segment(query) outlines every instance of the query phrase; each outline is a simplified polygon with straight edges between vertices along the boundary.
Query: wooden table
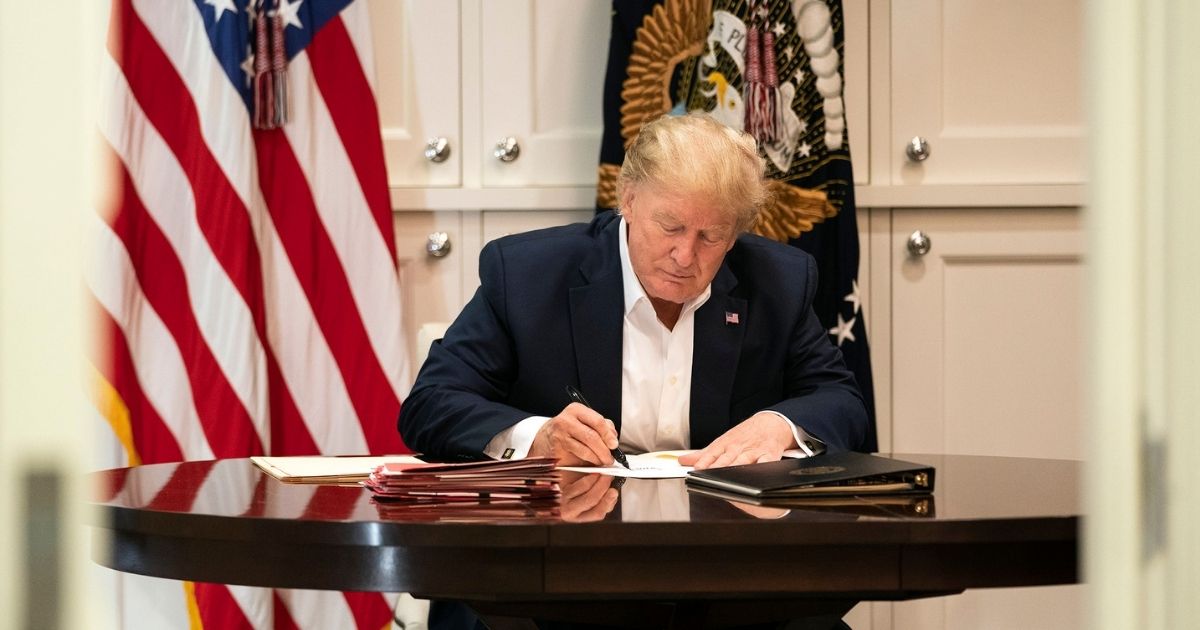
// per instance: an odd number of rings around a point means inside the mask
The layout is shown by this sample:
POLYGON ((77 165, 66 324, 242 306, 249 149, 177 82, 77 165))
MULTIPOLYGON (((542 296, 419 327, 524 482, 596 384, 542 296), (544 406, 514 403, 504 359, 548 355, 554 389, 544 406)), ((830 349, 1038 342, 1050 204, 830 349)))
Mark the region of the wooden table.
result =
POLYGON ((415 593, 424 597, 463 600, 483 614, 605 621, 637 619, 645 627, 709 627, 821 613, 841 614, 860 600, 898 600, 956 593, 969 588, 1061 584, 1078 582, 1079 491, 1081 466, 1078 462, 974 456, 895 455, 902 459, 931 464, 938 469, 933 497, 893 504, 860 500, 786 510, 748 506, 687 492, 681 480, 628 480, 612 506, 594 500, 613 479, 591 474, 569 478, 574 489, 600 484, 595 492, 563 504, 564 519, 458 523, 403 520, 383 515, 365 490, 353 487, 284 484, 259 471, 248 459, 164 464, 97 472, 99 516, 95 534, 111 538, 111 554, 96 561, 117 570, 173 579, 278 587, 415 593))

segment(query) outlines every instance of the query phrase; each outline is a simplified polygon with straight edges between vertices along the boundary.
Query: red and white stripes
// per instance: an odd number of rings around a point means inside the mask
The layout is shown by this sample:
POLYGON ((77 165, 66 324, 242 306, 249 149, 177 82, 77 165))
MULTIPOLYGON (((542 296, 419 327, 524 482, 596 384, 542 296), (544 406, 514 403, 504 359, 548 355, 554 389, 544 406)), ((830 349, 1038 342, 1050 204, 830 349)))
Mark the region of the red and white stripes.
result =
MULTIPOLYGON (((143 463, 270 454, 352 454, 405 452, 394 425, 411 376, 406 365, 392 226, 374 91, 369 25, 361 1, 326 23, 289 65, 290 122, 280 130, 253 130, 244 100, 213 53, 198 4, 187 0, 114 0, 103 80, 108 99, 101 129, 114 195, 100 207, 92 227, 95 249, 85 277, 94 301, 102 350, 92 358, 108 402, 97 407, 115 427, 127 422, 126 451, 143 463)), ((379 595, 284 593, 272 598, 262 590, 197 584, 194 591, 201 622, 210 627, 381 627, 390 617, 390 602, 379 595)), ((246 19, 229 12, 217 19, 246 19)))

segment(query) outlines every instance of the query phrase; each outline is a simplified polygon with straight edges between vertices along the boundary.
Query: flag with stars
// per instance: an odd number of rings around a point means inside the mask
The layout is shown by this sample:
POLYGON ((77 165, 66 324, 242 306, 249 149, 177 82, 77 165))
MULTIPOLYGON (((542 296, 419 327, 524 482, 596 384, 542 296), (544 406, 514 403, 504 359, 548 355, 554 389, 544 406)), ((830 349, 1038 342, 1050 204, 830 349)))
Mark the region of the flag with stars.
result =
POLYGON ((861 295, 857 283, 859 251, 852 175, 843 98, 843 16, 840 0, 613 0, 610 48, 604 90, 604 128, 598 172, 597 209, 616 207, 616 181, 625 151, 644 123, 662 115, 704 111, 728 125, 755 136, 765 160, 776 203, 762 212, 753 232, 803 249, 815 257, 821 278, 813 308, 858 380, 871 419, 866 450, 877 450, 872 376, 861 295))
MULTIPOLYGON (((101 118, 101 145, 112 194, 101 202, 91 224, 95 261, 85 270, 100 338, 90 358, 98 419, 110 428, 114 466, 268 455, 407 453, 394 425, 409 384, 392 222, 376 103, 370 25, 364 0, 113 0, 102 70, 106 112, 101 118)), ((380 628, 390 623, 393 598, 375 594, 273 590, 208 584, 170 583, 154 592, 177 594, 122 605, 138 616, 117 623, 152 623, 157 627, 380 628), (182 601, 178 615, 152 610, 182 601)), ((254 497, 228 497, 252 513, 254 497)))

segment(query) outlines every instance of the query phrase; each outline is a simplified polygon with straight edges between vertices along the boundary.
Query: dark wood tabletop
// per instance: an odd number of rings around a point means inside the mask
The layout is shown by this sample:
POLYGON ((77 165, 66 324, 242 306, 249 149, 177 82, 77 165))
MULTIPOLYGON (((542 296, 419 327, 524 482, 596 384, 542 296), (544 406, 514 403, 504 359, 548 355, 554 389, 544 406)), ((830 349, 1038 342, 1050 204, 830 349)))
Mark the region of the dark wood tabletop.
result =
POLYGON ((492 604, 503 614, 506 606, 538 601, 545 606, 592 601, 680 599, 753 603, 771 600, 895 600, 958 592, 968 588, 1064 584, 1078 581, 1080 462, 975 456, 894 455, 937 467, 933 496, 901 499, 830 499, 788 509, 742 504, 689 492, 681 479, 627 481, 618 489, 609 489, 614 477, 568 474, 559 519, 513 518, 456 522, 385 509, 360 487, 279 483, 245 459, 153 465, 97 472, 97 534, 110 537, 110 552, 96 561, 117 570, 173 579, 278 587, 398 592, 492 604))

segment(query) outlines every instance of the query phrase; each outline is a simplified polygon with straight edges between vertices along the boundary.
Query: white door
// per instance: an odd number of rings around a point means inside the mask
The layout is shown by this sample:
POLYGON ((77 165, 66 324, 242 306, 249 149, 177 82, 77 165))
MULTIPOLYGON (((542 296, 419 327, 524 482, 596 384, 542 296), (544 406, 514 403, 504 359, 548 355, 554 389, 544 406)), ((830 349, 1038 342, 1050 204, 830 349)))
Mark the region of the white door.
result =
POLYGON ((403 327, 409 355, 411 378, 415 377, 420 366, 415 362, 418 355, 417 332, 422 324, 453 321, 463 306, 463 260, 478 254, 463 245, 474 240, 464 235, 462 213, 454 211, 422 212, 414 211, 393 213, 401 288, 403 327), (428 251, 429 234, 444 232, 448 238, 449 251, 442 257, 433 256, 428 251))
POLYGON ((1080 0, 897 0, 891 3, 891 70, 892 126, 890 147, 893 184, 1055 184, 1083 182, 1086 168, 1083 149, 1085 122, 1082 104, 1082 54, 1083 12, 1080 0), (927 140, 929 156, 923 163, 908 159, 905 148, 915 136, 927 140))
MULTIPOLYGON (((510 211, 492 210, 482 212, 480 221, 481 245, 490 241, 504 236, 543 228, 590 221, 594 215, 594 210, 544 210, 510 211)), ((472 293, 479 285, 477 268, 472 268, 465 281, 465 290, 472 293)))
POLYGON ((482 137, 480 147, 484 186, 595 186, 602 126, 602 90, 607 59, 612 7, 610 0, 488 0, 482 3, 481 28, 482 137), (506 163, 493 156, 497 142, 511 136, 519 147, 519 156, 506 163))
POLYGON ((892 441, 894 451, 1082 459, 1084 452, 1082 409, 1083 232, 1077 209, 972 210, 894 210, 892 238, 892 441), (908 250, 909 236, 919 230, 931 241, 927 254, 917 256, 908 250))
POLYGON ((869 84, 870 78, 869 3, 848 1, 841 4, 845 23, 843 31, 844 73, 845 77, 844 102, 854 180, 856 184, 865 185, 870 184, 869 133, 869 84))
POLYGON ((485 211, 482 217, 482 241, 485 243, 503 236, 544 228, 591 221, 594 215, 593 210, 539 210, 535 211, 485 211))
MULTIPOLYGON (((894 210, 892 240, 892 433, 894 451, 1079 459, 1086 453, 1082 413, 1084 238, 1078 209, 974 209, 970 210, 894 210), (930 238, 930 250, 921 257, 908 252, 909 235, 918 229, 930 238)), ((961 595, 894 604, 893 630, 1021 628, 1025 630, 1083 628, 1084 585, 969 591, 961 595)))
POLYGON ((381 122, 389 187, 452 187, 461 185, 461 157, 463 153, 460 113, 461 92, 460 77, 460 7, 458 1, 394 0, 371 0, 369 4, 377 78, 376 97, 381 122), (427 143, 444 139, 443 152, 431 158, 425 156, 427 143))

